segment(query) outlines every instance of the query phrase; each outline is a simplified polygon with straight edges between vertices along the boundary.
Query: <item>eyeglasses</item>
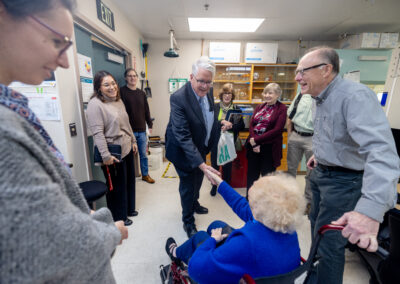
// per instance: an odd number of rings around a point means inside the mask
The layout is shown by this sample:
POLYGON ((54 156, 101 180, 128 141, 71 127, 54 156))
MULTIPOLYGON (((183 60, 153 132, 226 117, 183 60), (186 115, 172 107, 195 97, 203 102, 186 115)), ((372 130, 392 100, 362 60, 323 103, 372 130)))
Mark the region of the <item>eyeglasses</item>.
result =
POLYGON ((136 75, 128 75, 125 77, 135 78, 139 76, 136 75))
POLYGON ((198 83, 202 85, 205 85, 212 86, 213 82, 211 81, 198 80, 198 79, 194 77, 194 78, 196 81, 198 83))
POLYGON ((107 83, 100 85, 106 88, 110 88, 111 86, 114 87, 118 85, 114 82, 112 82, 109 84, 107 83))
POLYGON ((53 41, 55 45, 56 48, 59 49, 59 56, 60 56, 72 45, 73 41, 68 37, 55 30, 51 27, 34 16, 30 15, 32 16, 29 17, 42 26, 46 28, 52 32, 60 38, 60 40, 58 40, 54 39, 53 41))
POLYGON ((310 67, 305 68, 298 70, 295 71, 295 72, 296 77, 299 73, 302 77, 304 75, 305 71, 306 71, 316 68, 327 65, 329 64, 323 63, 315 65, 314 65, 310 67))

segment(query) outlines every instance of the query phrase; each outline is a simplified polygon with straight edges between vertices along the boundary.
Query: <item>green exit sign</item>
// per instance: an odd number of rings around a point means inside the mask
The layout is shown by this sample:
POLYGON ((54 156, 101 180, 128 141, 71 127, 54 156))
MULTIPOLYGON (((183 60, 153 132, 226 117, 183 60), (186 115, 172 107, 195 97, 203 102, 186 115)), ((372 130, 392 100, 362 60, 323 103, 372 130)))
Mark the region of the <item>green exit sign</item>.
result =
POLYGON ((99 20, 101 21, 111 29, 114 31, 115 31, 114 18, 113 12, 100 0, 96 0, 97 8, 97 15, 99 20))

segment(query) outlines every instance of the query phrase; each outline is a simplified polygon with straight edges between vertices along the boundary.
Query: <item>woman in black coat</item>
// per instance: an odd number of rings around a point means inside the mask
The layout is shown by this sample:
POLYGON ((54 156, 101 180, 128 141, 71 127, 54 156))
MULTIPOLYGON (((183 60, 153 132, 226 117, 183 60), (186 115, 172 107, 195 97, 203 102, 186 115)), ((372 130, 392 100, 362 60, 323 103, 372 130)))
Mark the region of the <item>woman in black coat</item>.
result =
MULTIPOLYGON (((220 95, 219 93, 220 103, 214 105, 214 111, 218 116, 219 125, 218 123, 219 130, 218 132, 220 136, 221 131, 228 131, 233 132, 235 142, 237 138, 239 131, 243 130, 245 125, 242 117, 236 116, 231 116, 228 122, 226 115, 229 110, 238 110, 237 106, 232 103, 235 97, 233 85, 229 83, 223 85, 220 95)), ((232 161, 222 166, 223 178, 229 185, 231 181, 232 161)), ((220 168, 217 164, 218 149, 218 145, 216 143, 211 151, 211 161, 213 168, 218 169, 220 168)), ((210 194, 214 197, 216 194, 216 186, 212 186, 210 194)))

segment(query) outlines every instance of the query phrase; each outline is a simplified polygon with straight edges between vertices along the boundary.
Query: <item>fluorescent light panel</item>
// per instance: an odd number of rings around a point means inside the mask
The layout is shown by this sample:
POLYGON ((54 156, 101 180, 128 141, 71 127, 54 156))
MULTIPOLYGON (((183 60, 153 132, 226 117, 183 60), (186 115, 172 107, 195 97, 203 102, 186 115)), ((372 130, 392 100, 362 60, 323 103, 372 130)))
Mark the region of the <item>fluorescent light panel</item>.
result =
POLYGON ((261 24, 265 19, 263 18, 190 18, 189 16, 188 20, 189 24, 189 28, 191 32, 255 32, 261 24))

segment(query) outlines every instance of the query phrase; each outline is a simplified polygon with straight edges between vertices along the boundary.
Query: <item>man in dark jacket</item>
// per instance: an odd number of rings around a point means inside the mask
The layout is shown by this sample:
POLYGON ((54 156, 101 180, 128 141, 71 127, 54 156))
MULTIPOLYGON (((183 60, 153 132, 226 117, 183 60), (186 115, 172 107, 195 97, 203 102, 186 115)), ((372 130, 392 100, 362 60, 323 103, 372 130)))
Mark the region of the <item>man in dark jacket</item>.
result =
POLYGON ((201 214, 207 214, 209 210, 198 203, 199 193, 205 173, 210 182, 212 178, 207 175, 207 169, 217 174, 220 174, 210 166, 206 165, 205 160, 207 154, 215 143, 217 143, 217 118, 214 112, 214 101, 212 93, 210 91, 215 70, 215 64, 206 57, 202 57, 193 64, 189 82, 175 93, 171 95, 170 104, 171 109, 169 121, 166 132, 166 158, 173 163, 180 178, 179 190, 181 199, 183 227, 189 238, 197 232, 195 224, 194 213, 201 214))

